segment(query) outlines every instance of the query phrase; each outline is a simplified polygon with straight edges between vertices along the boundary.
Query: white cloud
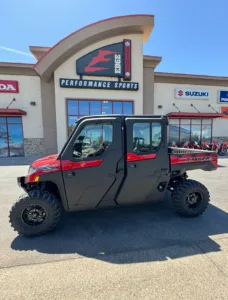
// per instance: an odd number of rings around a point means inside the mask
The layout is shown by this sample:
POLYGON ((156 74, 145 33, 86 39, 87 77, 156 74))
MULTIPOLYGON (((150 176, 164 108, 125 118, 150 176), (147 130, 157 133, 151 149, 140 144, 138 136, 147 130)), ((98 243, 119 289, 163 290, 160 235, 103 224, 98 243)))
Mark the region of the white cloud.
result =
POLYGON ((25 52, 10 48, 2 46, 0 46, 0 50, 3 50, 16 53, 19 54, 27 56, 29 56, 33 57, 34 56, 30 53, 25 52))

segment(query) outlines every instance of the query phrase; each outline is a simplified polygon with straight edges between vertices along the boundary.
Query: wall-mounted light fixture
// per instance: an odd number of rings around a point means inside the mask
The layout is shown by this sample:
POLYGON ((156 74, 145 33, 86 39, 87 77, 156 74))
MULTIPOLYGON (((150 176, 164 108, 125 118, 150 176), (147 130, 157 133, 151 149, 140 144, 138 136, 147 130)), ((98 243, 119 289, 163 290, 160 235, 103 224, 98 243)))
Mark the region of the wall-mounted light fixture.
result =
POLYGON ((178 107, 177 107, 175 103, 173 103, 173 105, 178 111, 179 113, 180 111, 178 107))
POLYGON ((220 113, 218 111, 213 108, 209 103, 208 106, 209 107, 217 113, 220 113))
POLYGON ((190 104, 199 114, 200 112, 193 104, 190 104))
POLYGON ((8 109, 13 102, 17 100, 14 98, 13 98, 9 105, 5 108, 8 109))

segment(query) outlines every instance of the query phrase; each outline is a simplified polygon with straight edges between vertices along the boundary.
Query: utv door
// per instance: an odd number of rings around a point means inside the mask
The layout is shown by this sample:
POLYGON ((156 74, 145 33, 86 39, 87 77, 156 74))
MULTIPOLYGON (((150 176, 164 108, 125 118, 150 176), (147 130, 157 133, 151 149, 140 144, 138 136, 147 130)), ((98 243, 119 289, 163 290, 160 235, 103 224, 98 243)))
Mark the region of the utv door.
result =
POLYGON ((124 176, 124 157, 122 148, 122 118, 114 117, 108 118, 90 118, 82 120, 79 124, 75 132, 71 137, 69 142, 62 154, 61 159, 63 179, 69 208, 72 210, 80 210, 94 208, 100 205, 106 206, 115 205, 115 196, 124 176))
POLYGON ((149 202, 156 202, 162 200, 166 192, 166 188, 169 181, 169 158, 167 148, 167 123, 166 119, 160 118, 139 118, 129 117, 131 118, 126 118, 127 154, 126 153, 127 174, 117 199, 118 204, 144 203, 149 202))

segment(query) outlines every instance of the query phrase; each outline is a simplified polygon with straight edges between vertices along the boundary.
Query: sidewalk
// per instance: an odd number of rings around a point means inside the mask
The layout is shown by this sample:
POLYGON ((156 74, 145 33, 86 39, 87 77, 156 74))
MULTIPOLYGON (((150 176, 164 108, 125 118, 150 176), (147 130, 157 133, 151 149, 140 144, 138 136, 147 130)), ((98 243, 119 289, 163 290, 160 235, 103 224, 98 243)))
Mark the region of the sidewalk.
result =
MULTIPOLYGON (((156 249, 139 250, 110 255, 106 262, 100 258, 94 259, 83 257, 76 259, 62 260, 54 262, 26 265, 0 269, 1 299, 8 300, 20 299, 21 300, 52 300, 56 299, 60 300, 64 299, 71 300, 106 300, 108 299, 113 300, 117 299, 126 300, 156 300, 177 300, 181 299, 192 300, 202 300, 227 299, 228 291, 227 246, 227 238, 217 240, 221 246, 221 251, 206 254, 203 252, 207 247, 207 241, 198 244, 178 245, 156 249), (142 262, 135 263, 138 259, 142 262), (111 263, 118 261, 123 263, 111 263), (197 251, 199 255, 194 255, 197 251), (163 259, 166 255, 167 259, 163 259)), ((104 252, 103 256, 107 258, 104 252)))

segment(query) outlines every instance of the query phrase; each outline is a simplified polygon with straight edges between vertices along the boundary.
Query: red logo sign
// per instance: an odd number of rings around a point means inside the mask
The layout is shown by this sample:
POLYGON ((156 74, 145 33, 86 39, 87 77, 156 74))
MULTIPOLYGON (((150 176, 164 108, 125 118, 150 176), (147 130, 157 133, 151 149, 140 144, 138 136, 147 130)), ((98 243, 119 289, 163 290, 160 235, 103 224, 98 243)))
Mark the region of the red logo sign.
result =
POLYGON ((19 93, 19 88, 18 81, 8 80, 0 80, 0 93, 19 93))
POLYGON ((85 72, 94 72, 103 70, 107 70, 110 68, 104 67, 94 67, 99 63, 101 63, 111 61, 111 58, 109 58, 105 57, 112 54, 116 54, 117 52, 106 50, 99 50, 97 56, 93 57, 91 62, 85 68, 85 72))
POLYGON ((98 49, 96 49, 79 58, 76 62, 76 73, 81 76, 86 75, 93 76, 112 77, 116 77, 123 78, 130 81, 131 79, 131 40, 125 39, 124 38, 123 42, 116 43, 104 46, 98 49))
POLYGON ((225 114, 224 115, 223 119, 224 118, 228 118, 228 107, 221 107, 221 113, 225 114))
POLYGON ((183 91, 181 90, 178 91, 178 96, 183 96, 183 91))

